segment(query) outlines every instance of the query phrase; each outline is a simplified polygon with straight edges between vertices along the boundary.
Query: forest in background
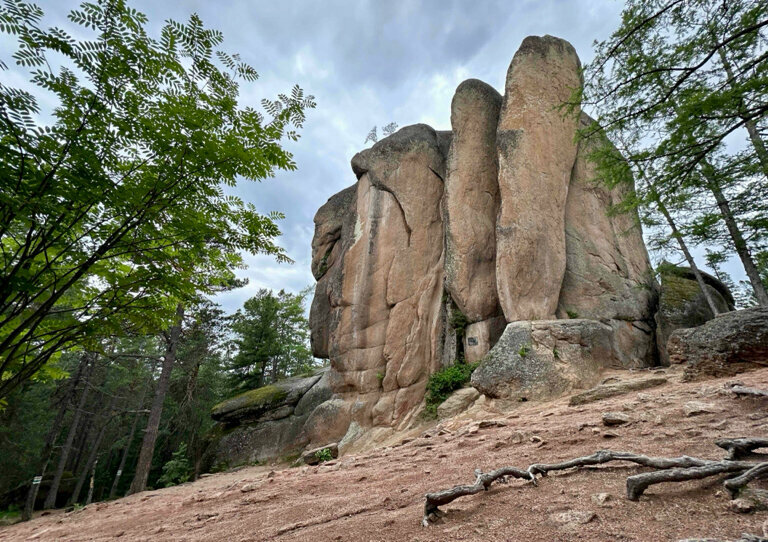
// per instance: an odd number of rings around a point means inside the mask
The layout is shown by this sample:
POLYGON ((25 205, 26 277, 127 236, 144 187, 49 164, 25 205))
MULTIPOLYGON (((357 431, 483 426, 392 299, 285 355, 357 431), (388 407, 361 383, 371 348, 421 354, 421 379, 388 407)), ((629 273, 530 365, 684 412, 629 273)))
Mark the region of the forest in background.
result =
POLYGON ((147 429, 157 432, 147 478, 147 487, 165 487, 197 478, 209 465, 205 464, 207 440, 213 424, 209 413, 214 405, 242 391, 312 371, 318 367, 309 350, 309 331, 305 313, 309 288, 297 294, 261 290, 233 315, 226 316, 217 305, 205 301, 185 311, 178 334, 172 332, 109 338, 96 349, 65 353, 58 365, 68 378, 29 381, 9 394, 7 408, 0 412, 0 491, 0 509, 8 508, 26 492, 30 480, 47 464, 38 499, 38 508, 82 504, 122 496, 131 491, 147 429), (162 413, 156 430, 149 427, 153 400, 162 395, 162 413), (162 367, 168 350, 176 350, 169 381, 164 383, 162 367))

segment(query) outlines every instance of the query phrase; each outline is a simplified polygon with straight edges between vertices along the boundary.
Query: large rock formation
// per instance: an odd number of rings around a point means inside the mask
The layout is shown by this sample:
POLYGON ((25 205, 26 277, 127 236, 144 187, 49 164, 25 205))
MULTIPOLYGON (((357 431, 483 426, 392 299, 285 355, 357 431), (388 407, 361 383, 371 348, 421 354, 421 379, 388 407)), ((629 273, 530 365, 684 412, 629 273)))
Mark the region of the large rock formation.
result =
POLYGON ((581 84, 579 60, 572 46, 561 39, 547 36, 526 38, 510 65, 503 97, 482 81, 468 80, 458 86, 451 107, 452 132, 437 132, 425 125, 408 126, 352 158, 352 167, 358 183, 333 197, 316 213, 312 268, 318 283, 311 316, 314 355, 330 359, 329 381, 334 397, 318 407, 313 445, 336 442, 351 430, 375 426, 398 428, 408 425, 422 400, 429 374, 460 356, 470 361, 483 359, 504 333, 498 347, 481 364, 472 383, 490 396, 554 394, 573 386, 593 386, 602 367, 641 367, 655 361, 653 316, 658 296, 636 214, 609 215, 608 210, 625 196, 627 188, 611 190, 594 182, 595 172, 587 157, 596 145, 610 144, 599 135, 576 144, 576 129, 592 121, 577 110, 568 116, 559 108, 581 84), (531 353, 519 356, 522 345, 531 353))
POLYGON ((499 169, 500 210, 496 226, 496 275, 499 298, 507 321, 546 319, 554 319, 566 266, 565 233, 565 205, 577 148, 574 136, 578 117, 565 115, 558 108, 570 99, 573 91, 581 85, 579 60, 573 47, 566 41, 549 36, 542 37, 532 36, 525 39, 513 59, 507 74, 504 99, 497 130, 497 142, 499 169))
POLYGON ((312 435, 316 433, 317 418, 314 414, 320 404, 324 404, 332 395, 328 382, 329 373, 326 368, 311 376, 293 378, 243 393, 216 405, 212 410, 212 418, 219 422, 218 433, 214 433, 215 442, 210 447, 206 460, 208 468, 229 468, 244 464, 250 464, 277 457, 298 453, 310 442, 312 435))
POLYGON ((451 105, 451 120, 453 139, 448 155, 444 197, 445 219, 446 276, 445 286, 458 308, 470 322, 479 322, 500 314, 496 284, 496 222, 499 204, 499 192, 496 150, 496 132, 502 100, 501 95, 489 85, 471 78, 458 86, 451 105))
MULTIPOLYGON (((559 108, 581 84, 579 60, 572 46, 563 40, 549 36, 526 38, 508 70, 504 97, 482 81, 469 80, 459 85, 451 105, 451 131, 438 132, 423 124, 408 126, 354 156, 351 164, 357 183, 330 198, 316 213, 311 268, 317 282, 310 318, 313 355, 331 360, 326 375, 257 390, 214 408, 214 417, 224 424, 215 460, 237 464, 337 442, 342 450, 358 439, 402 429, 417 421, 430 374, 460 359, 481 362, 472 379, 473 387, 490 397, 543 398, 597 383, 603 367, 645 367, 655 362, 654 314, 658 296, 636 214, 610 215, 609 209, 627 195, 628 188, 609 189, 595 182, 595 171, 587 157, 593 149, 609 143, 599 134, 577 143, 576 130, 593 121, 577 110, 568 116, 559 108)), ((473 389, 461 392, 441 410, 442 415, 478 397, 473 389)))

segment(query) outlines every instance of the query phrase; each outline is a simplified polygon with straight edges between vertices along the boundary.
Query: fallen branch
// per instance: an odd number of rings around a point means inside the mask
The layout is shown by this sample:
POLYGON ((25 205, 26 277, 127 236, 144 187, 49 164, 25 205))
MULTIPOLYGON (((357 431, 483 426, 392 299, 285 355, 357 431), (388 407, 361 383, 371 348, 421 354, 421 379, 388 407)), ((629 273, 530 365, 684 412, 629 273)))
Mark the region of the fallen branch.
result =
POLYGON ((630 452, 601 450, 589 456, 580 457, 553 464, 537 463, 531 465, 525 470, 510 466, 497 469, 487 473, 477 470, 475 483, 471 485, 462 485, 436 492, 426 494, 422 525, 426 526, 441 514, 439 507, 464 496, 472 495, 488 490, 492 483, 497 480, 505 482, 507 477, 527 480, 537 485, 536 476, 546 476, 549 472, 602 464, 614 461, 626 461, 657 470, 627 477, 627 498, 636 502, 649 486, 661 483, 701 479, 722 474, 735 473, 741 475, 726 482, 727 489, 729 481, 737 491, 752 480, 768 472, 768 463, 758 463, 734 460, 741 454, 768 445, 768 439, 743 438, 718 440, 716 444, 729 452, 729 458, 721 460, 710 460, 684 456, 670 458, 662 457, 651 457, 630 452))

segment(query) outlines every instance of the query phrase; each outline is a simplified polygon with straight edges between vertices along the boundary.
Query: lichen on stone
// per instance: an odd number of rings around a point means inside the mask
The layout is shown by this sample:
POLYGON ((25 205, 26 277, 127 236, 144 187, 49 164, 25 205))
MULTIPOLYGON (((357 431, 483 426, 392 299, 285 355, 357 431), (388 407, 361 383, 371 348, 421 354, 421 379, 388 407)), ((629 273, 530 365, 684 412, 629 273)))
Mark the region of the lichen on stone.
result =
POLYGON ((230 399, 224 401, 214 406, 211 411, 214 418, 229 412, 240 410, 268 407, 279 403, 285 399, 287 395, 287 391, 280 387, 272 385, 269 385, 245 392, 230 399))

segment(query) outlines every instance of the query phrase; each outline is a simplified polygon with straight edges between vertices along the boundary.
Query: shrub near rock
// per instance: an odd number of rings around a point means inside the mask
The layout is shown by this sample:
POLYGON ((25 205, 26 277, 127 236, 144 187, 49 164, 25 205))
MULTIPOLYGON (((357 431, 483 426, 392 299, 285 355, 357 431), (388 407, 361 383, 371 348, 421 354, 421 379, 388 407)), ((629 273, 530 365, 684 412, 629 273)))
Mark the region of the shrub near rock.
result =
POLYGON ((468 364, 460 360, 452 366, 447 367, 436 372, 431 375, 427 384, 426 407, 426 413, 429 417, 433 417, 437 416, 437 407, 446 400, 452 392, 464 386, 470 379, 473 372, 477 367, 479 363, 468 364))

